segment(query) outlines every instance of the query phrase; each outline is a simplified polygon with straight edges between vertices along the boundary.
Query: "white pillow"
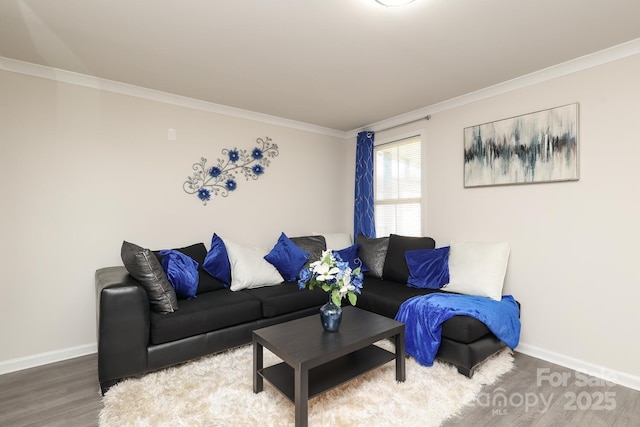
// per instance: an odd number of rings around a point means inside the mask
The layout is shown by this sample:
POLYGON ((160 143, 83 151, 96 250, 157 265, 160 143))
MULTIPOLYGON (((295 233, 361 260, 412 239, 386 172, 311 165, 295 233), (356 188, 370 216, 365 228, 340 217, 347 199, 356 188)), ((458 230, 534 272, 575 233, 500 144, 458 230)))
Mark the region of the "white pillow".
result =
POLYGON ((449 268, 450 281, 442 290, 470 295, 484 296, 500 301, 502 297, 502 291, 510 250, 508 243, 504 242, 451 242, 448 264, 449 268))
POLYGON ((311 234, 317 235, 321 235, 325 238, 326 244, 326 248, 329 250, 339 250, 344 249, 353 245, 353 242, 349 233, 322 233, 314 232, 311 234))
POLYGON ((284 280, 276 268, 263 258, 270 250, 256 247, 244 247, 226 240, 224 242, 227 251, 231 269, 231 280, 230 289, 234 291, 246 289, 277 285, 281 284, 284 280))

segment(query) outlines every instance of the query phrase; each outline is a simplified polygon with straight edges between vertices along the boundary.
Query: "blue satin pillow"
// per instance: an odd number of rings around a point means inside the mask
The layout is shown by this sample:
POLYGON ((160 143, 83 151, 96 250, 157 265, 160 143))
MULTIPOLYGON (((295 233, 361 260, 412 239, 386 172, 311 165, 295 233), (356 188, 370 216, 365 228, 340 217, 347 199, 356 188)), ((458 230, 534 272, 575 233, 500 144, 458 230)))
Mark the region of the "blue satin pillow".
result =
POLYGON ((286 281, 296 281, 300 271, 311 255, 301 249, 290 239, 282 232, 276 244, 270 252, 263 258, 274 266, 286 281))
POLYGON ((360 246, 357 242, 355 244, 346 248, 339 250, 333 250, 334 256, 337 255, 344 261, 349 263, 349 267, 354 271, 357 267, 361 267, 361 272, 369 271, 360 259, 358 255, 358 251, 360 246))
POLYGON ((418 288, 439 289, 449 283, 449 273, 448 262, 450 246, 434 249, 426 249, 407 251, 405 253, 405 257, 410 274, 408 280, 407 286, 418 288))
POLYGON ((158 253, 162 256, 162 266, 169 282, 175 290, 176 294, 178 298, 189 299, 195 298, 197 290, 199 278, 198 273, 198 263, 188 256, 176 250, 163 250, 158 253))
POLYGON ((205 258, 202 266, 205 271, 220 281, 227 287, 229 287, 231 282, 231 268, 226 247, 222 239, 218 235, 214 233, 211 243, 211 246, 205 258))

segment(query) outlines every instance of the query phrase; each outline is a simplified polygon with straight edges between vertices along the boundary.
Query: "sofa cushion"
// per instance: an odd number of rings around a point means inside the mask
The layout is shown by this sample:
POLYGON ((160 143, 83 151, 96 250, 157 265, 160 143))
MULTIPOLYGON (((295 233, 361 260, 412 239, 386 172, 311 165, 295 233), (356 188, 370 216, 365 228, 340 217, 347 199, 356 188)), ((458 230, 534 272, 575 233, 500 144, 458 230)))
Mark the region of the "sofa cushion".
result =
POLYGON ((269 252, 264 248, 243 246, 227 240, 225 243, 231 267, 231 283, 230 290, 235 291, 259 287, 279 285, 284 281, 277 269, 263 258, 269 252))
POLYGON ((359 245, 359 256, 364 265, 363 272, 367 272, 368 275, 378 278, 382 278, 383 274, 383 269, 388 248, 389 241, 389 237, 374 238, 370 238, 361 234, 356 237, 356 241, 359 245))
POLYGON ((471 343, 483 337, 491 332, 485 324, 474 318, 469 316, 457 315, 442 323, 442 337, 465 344, 471 343))
POLYGON ((409 277, 407 281, 407 285, 412 287, 438 289, 445 285, 449 282, 449 271, 448 267, 449 247, 433 249, 425 249, 413 250, 405 252, 405 256, 409 272, 409 277))
POLYGON ((298 276, 298 274, 309 258, 309 254, 301 249, 287 237, 283 231, 280 236, 276 244, 270 252, 264 256, 265 260, 274 265, 285 281, 295 281, 298 276))
POLYGON ((226 288, 201 294, 197 298, 189 300, 179 300, 179 310, 166 315, 159 315, 152 312, 150 316, 151 326, 151 334, 150 339, 152 344, 161 344, 200 334, 209 332, 252 321, 256 321, 261 318, 261 304, 259 300, 243 292, 233 292, 226 288))
POLYGON ((226 247, 223 241, 215 232, 212 238, 210 248, 206 255, 202 264, 203 269, 213 277, 220 281, 227 287, 229 287, 231 282, 231 268, 226 247))
POLYGON ((187 299, 196 297, 199 278, 198 273, 199 264, 192 258, 176 250, 164 250, 159 253, 162 257, 162 266, 168 279, 175 291, 178 298, 187 299))
POLYGON ((243 291, 259 299, 262 304, 262 314, 264 318, 269 318, 313 307, 319 307, 328 301, 328 294, 324 292, 321 288, 317 287, 312 290, 304 289, 300 289, 296 282, 286 282, 279 286, 251 289, 243 291))
POLYGON ((397 313, 400 306, 404 301, 415 296, 436 292, 438 290, 412 288, 400 283, 381 279, 370 276, 365 276, 363 282, 362 293, 358 297, 357 307, 362 308, 393 319, 397 313))
POLYGON ((382 277, 389 280, 406 284, 408 282, 409 272, 405 256, 406 251, 424 249, 435 249, 435 240, 429 237, 415 237, 403 236, 395 234, 390 234, 389 239, 388 247, 384 263, 382 277))
POLYGON ((353 243, 350 233, 324 233, 314 232, 313 235, 321 235, 325 238, 326 249, 335 250, 340 250, 348 247, 352 245, 353 243))
POLYGON ((361 272, 363 272, 363 263, 359 257, 359 244, 357 243, 346 248, 339 250, 334 250, 332 251, 334 255, 338 255, 342 261, 349 263, 349 267, 353 270, 359 267, 361 268, 361 272))
POLYGON ((297 245, 301 249, 305 252, 309 253, 309 258, 305 265, 306 266, 313 262, 321 259, 322 253, 326 249, 326 242, 324 236, 320 235, 315 235, 311 236, 307 236, 291 237, 291 241, 297 245))
POLYGON ((172 313, 178 309, 177 299, 175 291, 169 282, 163 269, 160 263, 154 254, 149 250, 129 242, 123 241, 121 249, 121 257, 124 265, 130 275, 140 282, 147 292, 152 310, 161 313, 172 313))
POLYGON ((225 285, 223 282, 212 276, 203 269, 202 265, 199 265, 199 281, 198 286, 197 295, 204 293, 218 290, 228 288, 228 285, 225 285))
MULTIPOLYGON (((412 288, 401 283, 378 279, 370 276, 365 276, 362 293, 358 298, 357 306, 364 309, 387 317, 394 318, 403 302, 410 298, 435 292, 442 292, 441 290, 412 288)), ((455 316, 442 324, 442 337, 467 344, 491 332, 481 321, 468 316, 455 316)))
POLYGON ((449 264, 450 282, 443 289, 450 292, 488 297, 498 301, 502 300, 502 291, 510 250, 509 245, 505 242, 452 242, 450 246, 449 264))

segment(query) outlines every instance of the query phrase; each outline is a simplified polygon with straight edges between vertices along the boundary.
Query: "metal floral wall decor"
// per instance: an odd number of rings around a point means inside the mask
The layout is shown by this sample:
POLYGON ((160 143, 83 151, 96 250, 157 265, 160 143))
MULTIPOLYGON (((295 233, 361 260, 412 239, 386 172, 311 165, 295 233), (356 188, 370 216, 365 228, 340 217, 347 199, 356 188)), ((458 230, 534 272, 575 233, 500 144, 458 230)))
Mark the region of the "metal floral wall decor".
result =
POLYGON ((245 180, 251 179, 256 180, 262 175, 270 164, 270 160, 279 154, 277 144, 273 144, 270 137, 256 139, 257 146, 250 151, 236 148, 222 150, 223 157, 217 159, 217 163, 209 168, 206 164, 208 159, 202 157, 200 162, 193 164, 194 173, 183 184, 184 191, 189 194, 195 194, 205 206, 212 196, 226 197, 231 192, 236 190, 238 186, 237 178, 244 176, 245 180))

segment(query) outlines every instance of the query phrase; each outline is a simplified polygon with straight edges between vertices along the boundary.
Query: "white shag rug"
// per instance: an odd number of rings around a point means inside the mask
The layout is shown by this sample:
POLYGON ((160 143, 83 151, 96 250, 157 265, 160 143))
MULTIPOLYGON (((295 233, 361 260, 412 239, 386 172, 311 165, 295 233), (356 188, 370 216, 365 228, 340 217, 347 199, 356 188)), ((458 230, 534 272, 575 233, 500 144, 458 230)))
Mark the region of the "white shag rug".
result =
MULTIPOLYGON (((104 406, 99 416, 100 427, 147 426, 247 426, 294 426, 294 405, 265 380, 263 393, 254 394, 252 388, 252 346, 248 345, 149 374, 141 378, 123 381, 110 389, 103 398, 104 406)), ((513 369, 513 354, 506 348, 477 367, 472 380, 463 376, 451 365, 438 361, 431 367, 420 366, 411 356, 406 361, 406 382, 395 382, 395 362, 390 362, 383 366, 309 401, 309 426, 421 426, 437 426, 475 400, 483 385, 493 384, 501 375, 513 369)), ((281 361, 264 348, 264 367, 281 361)), ((392 351, 393 343, 381 340, 377 345, 392 351)))

